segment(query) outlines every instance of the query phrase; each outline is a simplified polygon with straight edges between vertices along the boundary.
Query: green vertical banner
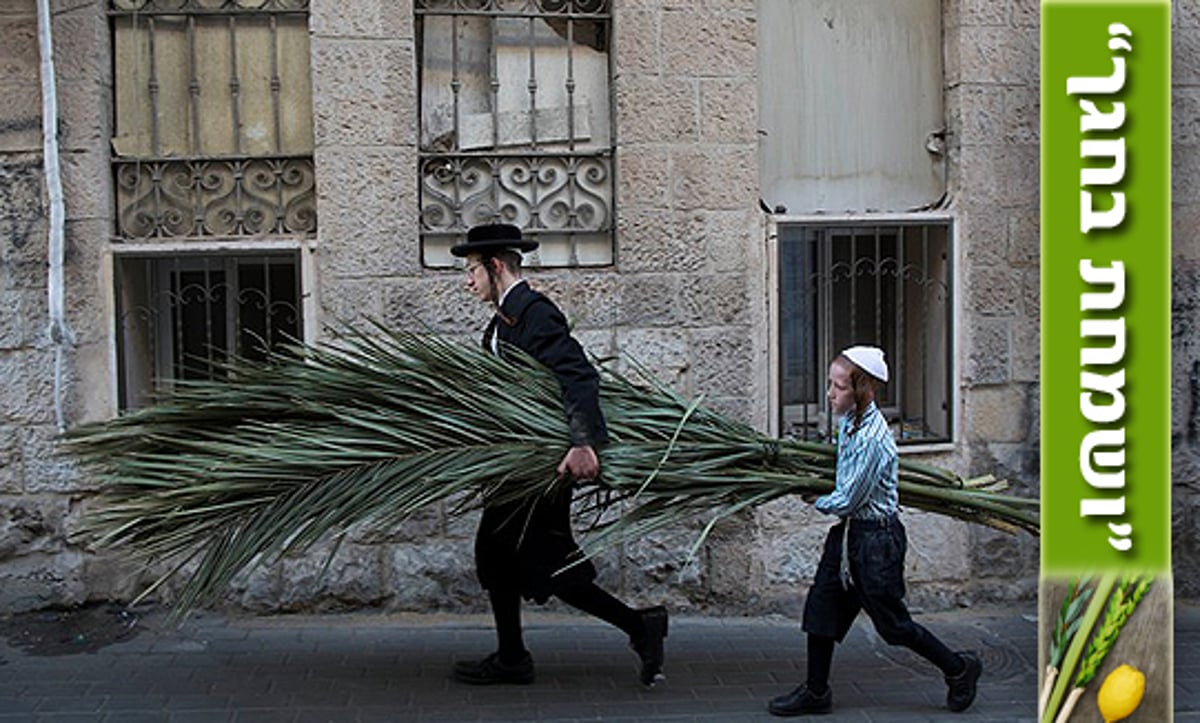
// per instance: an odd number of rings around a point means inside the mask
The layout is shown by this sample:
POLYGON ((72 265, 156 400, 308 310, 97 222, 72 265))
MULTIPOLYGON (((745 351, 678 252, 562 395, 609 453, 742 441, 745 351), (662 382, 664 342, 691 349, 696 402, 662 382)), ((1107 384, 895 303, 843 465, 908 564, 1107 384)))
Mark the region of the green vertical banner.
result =
POLYGON ((1116 569, 1170 575, 1170 374, 1170 168, 1170 1, 1042 1, 1041 58, 1041 429, 1042 575, 1116 569))

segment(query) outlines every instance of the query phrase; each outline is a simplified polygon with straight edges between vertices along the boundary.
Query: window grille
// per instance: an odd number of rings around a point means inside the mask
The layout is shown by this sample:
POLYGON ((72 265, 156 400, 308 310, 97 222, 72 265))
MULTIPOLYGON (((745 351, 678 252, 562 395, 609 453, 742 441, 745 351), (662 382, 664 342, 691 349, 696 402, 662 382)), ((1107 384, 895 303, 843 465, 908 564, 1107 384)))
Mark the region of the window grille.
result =
POLYGON ((949 223, 910 223, 879 225, 830 225, 782 224, 778 225, 780 429, 784 435, 811 440, 832 440, 835 430, 826 399, 827 366, 842 349, 858 343, 883 347, 890 366, 890 379, 876 398, 901 444, 946 442, 952 440, 951 338, 951 240, 949 223))
POLYGON ((606 265, 613 262, 614 189, 611 78, 611 12, 609 0, 416 0, 420 95, 420 226, 424 262, 435 267, 454 263, 448 251, 472 225, 498 221, 516 224, 542 245, 526 259, 531 265, 554 266, 606 265))
POLYGON ((115 134, 112 140, 116 201, 116 238, 121 241, 288 236, 312 237, 316 230, 308 18, 308 0, 109 0, 114 42, 115 134))
POLYGON ((296 252, 266 254, 146 256, 118 256, 116 266, 120 408, 138 408, 151 400, 157 383, 159 391, 175 380, 213 379, 223 375, 222 365, 233 355, 251 359, 264 359, 267 350, 301 337, 302 327, 298 256, 296 252))

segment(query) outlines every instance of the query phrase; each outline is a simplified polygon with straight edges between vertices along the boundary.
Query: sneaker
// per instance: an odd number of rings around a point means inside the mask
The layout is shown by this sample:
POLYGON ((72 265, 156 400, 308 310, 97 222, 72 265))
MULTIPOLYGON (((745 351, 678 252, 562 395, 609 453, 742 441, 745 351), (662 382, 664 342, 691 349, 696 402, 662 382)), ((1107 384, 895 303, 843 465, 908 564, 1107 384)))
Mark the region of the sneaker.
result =
POLYGON ((806 715, 820 715, 832 713, 832 693, 831 688, 827 688, 823 695, 817 695, 811 692, 806 685, 801 685, 790 693, 776 697, 769 702, 768 709, 769 713, 776 716, 787 717, 806 715))
POLYGON ((534 668, 531 656, 527 651, 518 663, 508 664, 501 661, 498 653, 493 653, 481 660, 456 662, 453 667, 453 677, 460 682, 475 685, 510 684, 519 685, 531 684, 534 680, 534 668))
POLYGON ((953 712, 960 712, 969 708, 976 696, 977 688, 977 682, 982 673, 982 663, 974 653, 967 651, 957 653, 964 663, 964 668, 958 675, 944 677, 948 687, 947 700, 947 708, 953 712))
POLYGON ((639 675, 640 682, 647 687, 652 687, 657 683, 665 679, 662 669, 664 658, 663 640, 668 636, 668 613, 663 605, 639 610, 644 626, 644 633, 640 638, 631 639, 630 647, 639 657, 641 664, 639 675))

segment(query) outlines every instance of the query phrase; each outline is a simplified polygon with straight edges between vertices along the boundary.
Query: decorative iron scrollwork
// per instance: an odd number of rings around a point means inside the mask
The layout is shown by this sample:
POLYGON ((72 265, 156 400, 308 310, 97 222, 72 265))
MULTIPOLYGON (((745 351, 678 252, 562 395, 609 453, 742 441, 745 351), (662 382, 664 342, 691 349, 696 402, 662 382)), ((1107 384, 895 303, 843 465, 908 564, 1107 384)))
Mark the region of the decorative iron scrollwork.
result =
POLYGON ((309 158, 278 157, 222 160, 201 159, 144 161, 120 160, 115 163, 118 209, 118 235, 125 239, 216 237, 250 237, 266 235, 315 235, 317 223, 313 162, 309 158))
POLYGON ((110 0, 110 12, 117 15, 139 13, 147 14, 154 13, 181 14, 208 13, 219 13, 228 14, 242 12, 284 12, 307 11, 311 0, 110 0))
POLYGON ((459 233, 476 224, 497 221, 516 224, 529 231, 584 232, 602 232, 610 230, 612 201, 611 158, 604 156, 543 156, 539 155, 487 157, 443 155, 425 159, 422 166, 421 201, 421 231, 459 233))
POLYGON ((576 16, 584 15, 597 17, 609 15, 610 11, 610 0, 416 0, 415 9, 418 14, 455 13, 513 15, 541 17, 569 15, 576 16))

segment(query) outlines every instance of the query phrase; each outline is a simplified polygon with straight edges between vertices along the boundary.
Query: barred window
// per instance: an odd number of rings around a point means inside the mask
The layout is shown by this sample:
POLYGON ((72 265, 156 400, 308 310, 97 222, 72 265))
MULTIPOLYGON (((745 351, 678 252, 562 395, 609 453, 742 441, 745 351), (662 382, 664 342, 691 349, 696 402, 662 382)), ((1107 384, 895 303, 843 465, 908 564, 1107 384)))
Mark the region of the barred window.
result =
POLYGON ((299 247, 316 233, 311 80, 307 0, 108 0, 113 39, 114 99, 113 175, 115 184, 114 292, 117 321, 118 402, 122 409, 137 408, 176 380, 213 378, 222 374, 222 363, 234 354, 253 357, 302 333, 299 247))
POLYGON ((828 363, 843 349, 854 344, 873 344, 885 349, 891 377, 876 399, 902 444, 946 442, 952 440, 951 386, 952 336, 951 231, 949 222, 914 222, 879 225, 858 225, 779 223, 778 228, 779 428, 784 435, 811 440, 832 440, 834 429, 826 397, 828 363))
POLYGON ((308 0, 110 0, 114 42, 115 134, 112 141, 116 187, 116 238, 121 241, 315 235, 316 227, 309 39, 307 30, 308 0))
POLYGON ((471 225, 498 221, 516 224, 542 244, 527 260, 531 265, 554 266, 607 265, 613 261, 614 212, 610 2, 606 0, 415 0, 420 91, 420 228, 424 263, 439 267, 454 263, 448 250, 471 225))
POLYGON ((118 291, 116 307, 118 317, 119 395, 121 409, 137 408, 149 402, 157 389, 165 389, 175 380, 214 379, 223 373, 221 366, 232 354, 251 359, 263 359, 266 350, 301 337, 298 252, 229 255, 215 254, 161 256, 145 255, 119 255, 114 269, 118 291))

